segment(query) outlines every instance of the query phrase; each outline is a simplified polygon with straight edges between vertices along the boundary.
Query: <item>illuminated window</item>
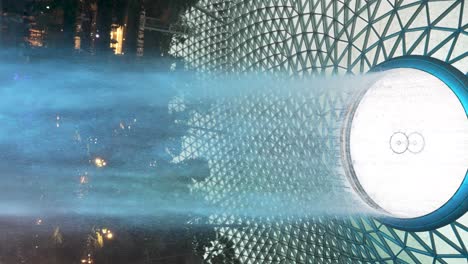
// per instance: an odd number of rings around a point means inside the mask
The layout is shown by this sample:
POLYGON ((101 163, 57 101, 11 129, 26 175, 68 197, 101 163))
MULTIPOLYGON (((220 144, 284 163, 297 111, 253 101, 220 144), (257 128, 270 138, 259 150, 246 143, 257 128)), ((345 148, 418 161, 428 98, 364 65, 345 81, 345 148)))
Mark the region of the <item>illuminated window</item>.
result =
POLYGON ((124 37, 124 32, 125 28, 126 27, 113 24, 112 29, 110 33, 111 41, 110 47, 114 50, 114 54, 118 55, 122 55, 123 53, 123 44, 125 40, 124 37))

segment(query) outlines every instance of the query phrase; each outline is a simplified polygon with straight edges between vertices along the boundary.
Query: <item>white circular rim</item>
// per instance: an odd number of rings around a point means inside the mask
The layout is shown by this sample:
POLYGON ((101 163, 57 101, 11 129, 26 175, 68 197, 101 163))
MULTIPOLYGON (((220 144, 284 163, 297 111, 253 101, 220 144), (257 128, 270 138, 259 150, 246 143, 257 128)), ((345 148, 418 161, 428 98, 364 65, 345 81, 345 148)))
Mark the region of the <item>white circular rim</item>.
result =
POLYGON ((463 107, 457 97, 447 85, 433 75, 420 70, 405 68, 387 70, 377 82, 360 95, 346 121, 348 127, 345 138, 349 153, 344 154, 349 156, 347 163, 352 175, 353 186, 370 205, 391 216, 401 218, 417 218, 431 213, 443 206, 457 191, 465 177, 468 161, 468 149, 460 148, 460 143, 468 142, 468 121, 463 107), (408 139, 408 148, 404 151, 393 151, 391 137, 396 133, 404 134, 408 139), (441 157, 440 153, 452 153, 441 157))

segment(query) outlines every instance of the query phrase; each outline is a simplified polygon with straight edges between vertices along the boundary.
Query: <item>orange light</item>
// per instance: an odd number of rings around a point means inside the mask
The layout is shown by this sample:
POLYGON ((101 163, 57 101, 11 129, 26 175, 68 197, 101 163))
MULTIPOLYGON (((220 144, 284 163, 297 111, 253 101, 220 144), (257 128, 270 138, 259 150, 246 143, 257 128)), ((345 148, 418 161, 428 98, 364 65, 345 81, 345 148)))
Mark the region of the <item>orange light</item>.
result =
POLYGON ((81 38, 79 36, 75 36, 74 39, 74 49, 79 50, 81 49, 81 38))
POLYGON ((96 167, 101 168, 106 166, 107 164, 105 160, 102 158, 98 157, 96 158, 95 158, 94 162, 96 167))
POLYGON ((44 30, 32 29, 29 30, 29 35, 28 39, 27 39, 31 46, 40 47, 44 46, 43 39, 45 32, 44 30))
POLYGON ((110 33, 111 41, 110 47, 114 49, 114 53, 117 55, 122 55, 123 53, 123 43, 125 40, 124 36, 125 26, 121 26, 114 24, 113 23, 112 28, 112 29, 110 33))

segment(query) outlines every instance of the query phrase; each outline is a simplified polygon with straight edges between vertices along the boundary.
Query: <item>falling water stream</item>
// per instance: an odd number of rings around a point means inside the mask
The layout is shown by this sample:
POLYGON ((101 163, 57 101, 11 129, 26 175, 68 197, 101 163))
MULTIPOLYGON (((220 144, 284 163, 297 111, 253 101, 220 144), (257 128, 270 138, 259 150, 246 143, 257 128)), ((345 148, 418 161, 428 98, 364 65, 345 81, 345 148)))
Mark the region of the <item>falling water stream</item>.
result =
POLYGON ((347 215, 355 213, 371 213, 369 209, 358 202, 342 174, 339 146, 339 137, 342 115, 355 90, 364 89, 374 80, 373 76, 295 79, 265 74, 238 76, 203 75, 187 72, 140 72, 96 66, 92 68, 54 63, 25 65, 3 65, 0 89, 0 164, 1 177, 0 214, 7 216, 79 215, 115 217, 125 219, 150 218, 154 216, 232 214, 253 217, 289 217, 325 214, 347 215))

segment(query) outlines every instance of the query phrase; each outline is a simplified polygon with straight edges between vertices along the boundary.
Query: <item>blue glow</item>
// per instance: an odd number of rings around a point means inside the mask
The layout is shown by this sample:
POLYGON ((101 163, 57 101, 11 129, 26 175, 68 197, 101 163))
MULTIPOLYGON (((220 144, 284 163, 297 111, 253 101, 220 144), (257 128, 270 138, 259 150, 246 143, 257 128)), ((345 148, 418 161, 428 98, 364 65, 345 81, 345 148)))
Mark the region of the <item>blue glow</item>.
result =
MULTIPOLYGON (((280 85, 275 78, 247 76, 241 79, 225 77, 209 81, 199 81, 190 73, 163 73, 122 71, 102 65, 92 68, 55 63, 36 65, 1 65, 9 80, 0 85, 0 162, 2 191, 0 195, 0 214, 13 216, 70 215, 109 216, 127 219, 137 219, 145 217, 179 215, 199 215, 206 216, 223 213, 255 217, 288 217, 330 214, 334 215, 369 214, 374 212, 363 205, 348 206, 355 197, 340 179, 338 157, 328 160, 329 168, 314 167, 306 178, 295 178, 297 166, 306 163, 308 168, 313 166, 312 161, 286 153, 282 164, 292 167, 287 175, 270 175, 258 169, 256 181, 265 183, 275 176, 287 177, 297 189, 293 192, 275 191, 276 188, 252 190, 229 190, 228 199, 237 200, 243 206, 226 208, 208 201, 209 191, 197 191, 192 187, 213 175, 207 156, 202 156, 174 162, 174 156, 181 155, 183 142, 193 130, 209 130, 188 122, 195 111, 217 116, 212 106, 236 102, 241 109, 244 98, 261 98, 273 94, 283 101, 292 98, 312 97, 324 91, 334 90, 343 95, 353 87, 359 89, 366 87, 373 77, 365 76, 309 79, 300 81, 289 80, 280 85), (169 106, 180 96, 184 97, 183 111, 169 111, 169 106), (312 180, 318 184, 312 189, 304 189, 312 180)), ((228 122, 246 121, 250 125, 266 128, 254 135, 242 126, 230 127, 223 131, 215 131, 222 140, 239 140, 235 144, 257 145, 256 137, 270 137, 272 132, 268 128, 272 120, 249 117, 241 114, 228 122)), ((319 147, 325 136, 332 137, 335 129, 340 125, 338 118, 323 130, 325 134, 307 135, 308 139, 317 142, 317 153, 328 151, 319 147)), ((284 129, 298 129, 298 117, 279 117, 284 129)), ((245 170, 255 167, 255 154, 246 155, 240 158, 245 170)), ((323 104, 309 104, 319 113, 323 104)), ((298 154, 302 152, 301 146, 296 146, 298 154)), ((283 135, 283 140, 288 141, 287 135, 283 135)), ((333 146, 330 155, 335 155, 333 146)))

